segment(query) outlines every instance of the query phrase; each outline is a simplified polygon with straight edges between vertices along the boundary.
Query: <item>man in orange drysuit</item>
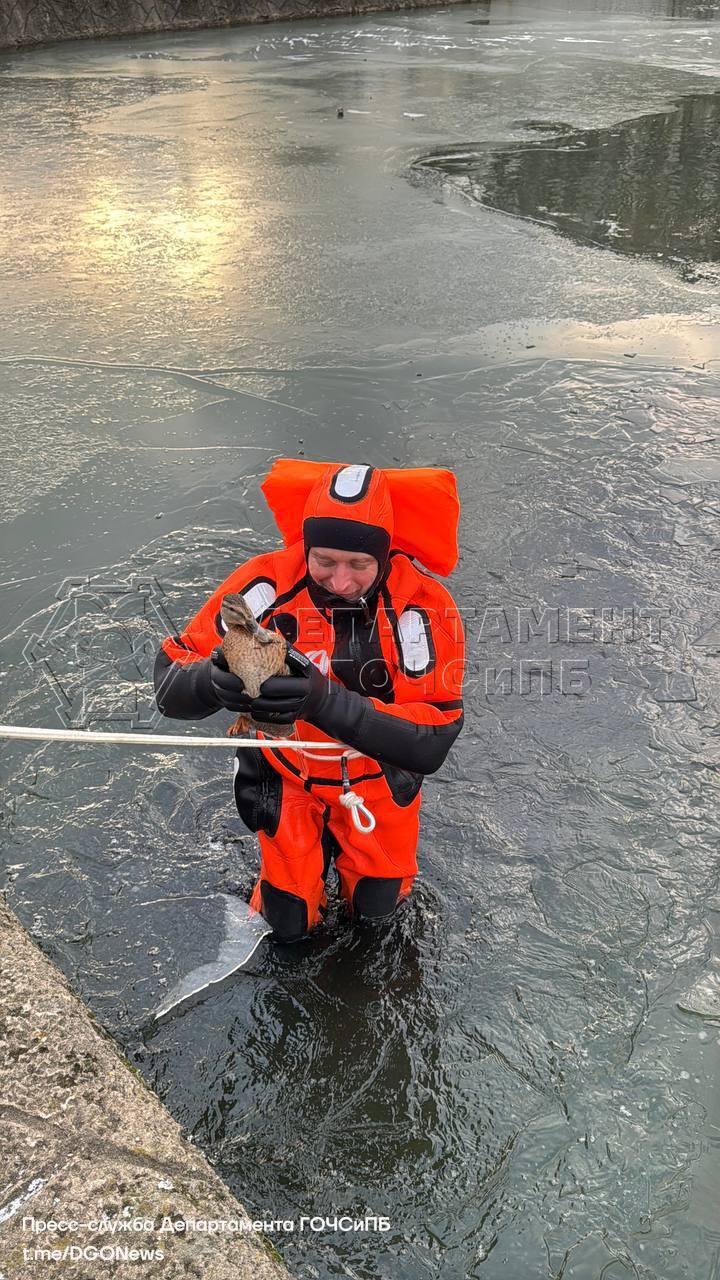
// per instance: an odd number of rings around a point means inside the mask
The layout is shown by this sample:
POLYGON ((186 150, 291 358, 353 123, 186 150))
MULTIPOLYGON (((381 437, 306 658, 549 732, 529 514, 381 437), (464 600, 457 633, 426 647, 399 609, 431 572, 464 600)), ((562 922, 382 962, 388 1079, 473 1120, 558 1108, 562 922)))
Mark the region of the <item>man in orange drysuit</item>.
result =
POLYGON ((413 556, 434 573, 449 574, 457 560, 458 502, 454 475, 442 469, 382 470, 373 467, 279 459, 261 486, 285 541, 284 549, 255 557, 231 573, 181 634, 164 639, 155 663, 155 700, 164 715, 184 720, 204 718, 223 707, 279 726, 295 724, 298 740, 338 743, 338 751, 237 750, 233 791, 240 816, 261 842, 261 870, 250 901, 271 925, 276 938, 289 942, 301 937, 324 916, 327 905, 325 881, 334 856, 342 894, 356 919, 386 918, 409 893, 416 873, 421 780, 440 767, 463 725, 462 690, 464 639, 458 610, 445 587, 413 562, 413 556), (217 649, 225 631, 220 610, 224 595, 241 591, 260 625, 279 631, 287 641, 291 675, 269 677, 253 701, 217 649), (376 818, 373 831, 360 831, 339 798, 351 788, 376 818))

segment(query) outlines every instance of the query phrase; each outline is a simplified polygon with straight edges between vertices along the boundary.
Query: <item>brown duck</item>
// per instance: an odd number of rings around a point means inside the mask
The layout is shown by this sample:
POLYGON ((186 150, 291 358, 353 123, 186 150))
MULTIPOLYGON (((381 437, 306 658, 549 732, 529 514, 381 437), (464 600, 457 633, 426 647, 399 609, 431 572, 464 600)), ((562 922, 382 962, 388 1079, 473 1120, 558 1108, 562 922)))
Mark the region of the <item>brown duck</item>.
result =
MULTIPOLYGON (((287 644, 282 635, 259 625, 242 594, 235 593, 224 596, 221 607, 221 617, 228 630, 220 647, 231 672, 242 680, 249 696, 253 698, 259 696, 261 684, 270 676, 292 674, 286 662, 287 644)), ((295 724, 280 726, 257 722, 249 715, 242 713, 228 730, 228 736, 247 734, 252 727, 269 736, 283 738, 292 736, 295 724)))

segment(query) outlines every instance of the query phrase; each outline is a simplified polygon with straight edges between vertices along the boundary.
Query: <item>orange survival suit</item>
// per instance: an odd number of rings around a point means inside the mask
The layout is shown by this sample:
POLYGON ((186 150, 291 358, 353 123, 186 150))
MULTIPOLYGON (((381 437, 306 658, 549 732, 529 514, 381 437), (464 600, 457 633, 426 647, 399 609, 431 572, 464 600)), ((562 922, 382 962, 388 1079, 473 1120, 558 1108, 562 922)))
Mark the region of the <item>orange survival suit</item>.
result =
POLYGON ((156 701, 165 716, 198 720, 219 709, 209 668, 225 630, 219 607, 225 594, 242 592, 260 625, 279 631, 311 672, 315 691, 305 718, 296 721, 297 740, 337 742, 339 751, 237 750, 233 791, 240 816, 261 842, 261 870, 250 902, 272 925, 275 937, 289 941, 303 936, 326 912, 325 884, 331 859, 335 859, 342 894, 356 918, 386 917, 409 892, 415 876, 422 777, 439 769, 462 726, 463 631, 458 611, 447 589, 413 560, 440 574, 449 574, 457 560, 458 498, 453 474, 441 469, 380 470, 369 466, 279 459, 261 486, 283 537, 285 549, 256 556, 229 574, 181 634, 164 639, 155 663, 156 701), (314 546, 367 553, 378 559, 378 575, 368 592, 354 603, 331 595, 307 572, 307 553, 314 546), (372 832, 360 832, 339 797, 350 788, 367 804, 377 822, 372 832))

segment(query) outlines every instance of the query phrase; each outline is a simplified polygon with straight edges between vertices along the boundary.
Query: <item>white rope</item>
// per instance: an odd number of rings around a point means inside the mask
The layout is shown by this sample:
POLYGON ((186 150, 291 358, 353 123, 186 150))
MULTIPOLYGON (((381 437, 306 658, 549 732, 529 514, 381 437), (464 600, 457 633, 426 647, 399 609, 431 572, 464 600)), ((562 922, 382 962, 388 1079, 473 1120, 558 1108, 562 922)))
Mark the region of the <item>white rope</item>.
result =
POLYGON ((152 746, 158 749, 164 746, 183 747, 226 747, 256 749, 272 749, 276 747, 287 749, 304 749, 337 750, 337 742, 326 743, 319 741, 307 742, 288 739, 271 739, 257 740, 235 737, 185 736, 161 734, 125 733, 71 729, 30 728, 0 724, 0 738, 27 740, 120 743, 152 746))
MULTIPOLYGON (((316 741, 308 742, 292 739, 249 739, 233 736, 227 737, 163 735, 67 729, 33 728, 0 724, 0 738, 52 742, 57 741, 107 743, 162 747, 227 747, 253 749, 295 749, 312 756, 320 750, 324 758, 332 760, 356 758, 362 754, 347 747, 338 754, 327 756, 328 751, 336 752, 341 743, 316 741)), ((350 811, 354 826, 362 835, 374 831, 376 823, 375 816, 357 793, 346 788, 339 797, 339 803, 350 811)))
MULTIPOLYGON (((356 758, 360 758, 362 753, 353 749, 343 747, 341 743, 335 742, 331 743, 313 742, 312 746, 328 747, 333 746, 342 748, 336 755, 330 756, 324 754, 318 758, 337 760, 356 758)), ((307 744, 301 743, 295 743, 302 751, 304 755, 313 758, 317 753, 312 750, 308 750, 307 744)))

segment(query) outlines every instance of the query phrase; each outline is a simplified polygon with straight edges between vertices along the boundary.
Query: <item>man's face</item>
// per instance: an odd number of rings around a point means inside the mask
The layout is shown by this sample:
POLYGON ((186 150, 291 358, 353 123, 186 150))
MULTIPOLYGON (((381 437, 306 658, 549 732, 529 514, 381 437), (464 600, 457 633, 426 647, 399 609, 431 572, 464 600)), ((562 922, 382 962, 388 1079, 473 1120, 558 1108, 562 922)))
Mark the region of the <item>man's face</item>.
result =
POLYGON ((308 569, 313 579, 328 591, 349 601, 357 600, 369 590, 378 574, 378 561, 370 555, 358 552, 351 552, 325 548, 310 548, 308 555, 308 569))

